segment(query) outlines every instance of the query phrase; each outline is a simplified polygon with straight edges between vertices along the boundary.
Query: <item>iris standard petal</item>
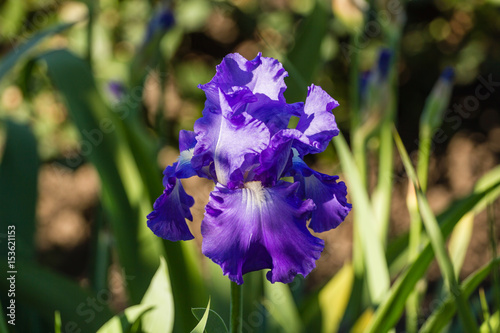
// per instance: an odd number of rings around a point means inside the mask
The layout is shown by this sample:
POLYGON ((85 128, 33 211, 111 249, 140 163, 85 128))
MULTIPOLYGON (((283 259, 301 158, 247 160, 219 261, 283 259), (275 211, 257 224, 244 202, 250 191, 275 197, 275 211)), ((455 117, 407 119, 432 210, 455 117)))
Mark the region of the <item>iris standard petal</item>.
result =
POLYGON ((221 63, 217 67, 217 71, 215 76, 209 83, 199 86, 206 94, 208 100, 216 104, 217 98, 217 89, 219 88, 226 93, 230 91, 232 87, 247 87, 255 94, 263 94, 274 100, 279 100, 284 101, 283 93, 286 89, 284 78, 288 75, 280 62, 272 58, 262 57, 260 52, 254 60, 249 61, 239 54, 234 53, 226 56, 221 63))
POLYGON ((230 115, 231 106, 228 102, 225 94, 219 89, 219 93, 221 112, 206 110, 202 118, 195 123, 195 130, 197 134, 197 144, 194 149, 193 164, 196 168, 202 165, 207 165, 213 161, 216 177, 218 182, 224 185, 231 183, 237 183, 243 180, 243 176, 247 168, 253 164, 258 160, 258 154, 267 147, 270 139, 270 134, 269 130, 263 122, 250 116, 248 113, 244 112, 240 114, 227 117, 223 115, 230 115))
POLYGON ((331 110, 340 104, 335 100, 319 86, 311 85, 308 89, 308 93, 304 108, 304 113, 300 118, 296 128, 307 136, 311 142, 310 146, 306 147, 300 146, 296 147, 302 156, 309 153, 318 153, 325 150, 330 140, 339 133, 336 122, 331 110))
POLYGON ((189 240, 194 238, 187 225, 185 219, 192 221, 192 216, 190 210, 194 203, 194 199, 186 193, 179 179, 176 179, 172 177, 166 187, 163 193, 155 202, 153 206, 153 211, 147 217, 147 224, 156 236, 172 241, 189 240))
POLYGON ((201 229, 203 237, 202 250, 205 255, 221 266, 224 274, 239 284, 243 283, 243 274, 253 271, 268 268, 272 270, 266 275, 269 281, 288 283, 298 274, 305 276, 311 272, 324 247, 324 241, 313 236, 306 227, 306 221, 314 207, 312 200, 301 201, 296 195, 298 183, 291 184, 286 182, 281 182, 273 187, 263 187, 259 181, 245 183, 245 187, 232 190, 219 184, 211 194, 201 229))
POLYGON ((319 233, 335 228, 343 222, 353 206, 347 200, 347 189, 344 182, 337 182, 339 176, 332 176, 320 173, 311 169, 295 154, 293 161, 293 171, 289 174, 294 174, 294 180, 300 182, 299 194, 304 198, 312 199, 316 205, 316 209, 312 212, 309 227, 319 233))

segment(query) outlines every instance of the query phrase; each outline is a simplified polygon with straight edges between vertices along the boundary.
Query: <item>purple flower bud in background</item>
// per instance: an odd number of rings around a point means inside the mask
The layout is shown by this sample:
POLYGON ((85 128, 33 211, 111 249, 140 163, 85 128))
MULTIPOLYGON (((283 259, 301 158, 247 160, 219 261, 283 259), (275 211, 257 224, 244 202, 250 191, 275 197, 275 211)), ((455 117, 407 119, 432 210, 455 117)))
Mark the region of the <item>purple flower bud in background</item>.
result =
POLYGON ((455 76, 455 73, 452 67, 448 66, 441 72, 440 78, 450 83, 452 82, 455 76))
POLYGON ((389 73, 390 65, 392 58, 392 52, 388 49, 382 49, 380 52, 377 66, 377 70, 379 74, 379 79, 382 80, 386 80, 388 73, 389 73))
POLYGON ((167 5, 163 5, 160 9, 156 11, 152 18, 149 22, 146 31, 143 44, 147 44, 157 33, 162 34, 169 30, 175 23, 175 19, 173 13, 167 5))
POLYGON ((454 70, 450 67, 446 67, 442 72, 439 78, 435 84, 426 101, 420 120, 421 127, 425 127, 432 133, 440 127, 443 121, 445 111, 450 101, 453 86, 454 70))
POLYGON ((339 133, 332 110, 339 103, 318 86, 310 85, 305 103, 287 104, 284 95, 286 88, 284 79, 288 74, 277 60, 259 55, 250 62, 237 53, 225 56, 211 82, 199 86, 207 95, 202 117, 195 122, 194 132, 181 131, 179 135, 180 153, 178 161, 165 169, 163 182, 165 189, 154 205, 154 211, 148 215, 148 226, 158 236, 172 241, 193 239, 185 219, 192 220, 190 209, 195 200, 184 191, 180 179, 196 175, 213 180, 215 187, 210 196, 201 226, 203 254, 221 266, 223 273, 236 283, 243 284, 243 274, 268 268, 268 281, 290 283, 298 273, 305 276, 311 272, 324 247, 324 241, 312 235, 309 228, 317 232, 323 232, 337 227, 349 213, 351 206, 346 200, 347 188, 343 182, 338 182, 338 176, 331 176, 311 170, 303 160, 304 156, 324 151, 331 139, 339 133), (295 128, 287 128, 292 116, 300 118, 295 128), (294 182, 285 181, 282 177, 293 177, 294 182))
POLYGON ((119 101, 125 96, 126 90, 125 86, 121 82, 117 81, 110 81, 108 84, 108 89, 112 96, 118 101, 119 101))

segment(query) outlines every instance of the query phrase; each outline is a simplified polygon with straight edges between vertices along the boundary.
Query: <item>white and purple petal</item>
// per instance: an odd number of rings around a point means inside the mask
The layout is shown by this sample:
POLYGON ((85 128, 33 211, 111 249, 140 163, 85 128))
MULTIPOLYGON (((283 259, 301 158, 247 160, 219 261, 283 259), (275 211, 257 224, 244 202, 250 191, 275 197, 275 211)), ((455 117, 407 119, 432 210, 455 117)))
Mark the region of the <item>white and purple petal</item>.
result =
POLYGON ((284 101, 283 93, 286 89, 284 78, 288 75, 280 62, 275 59, 264 57, 259 53, 255 59, 249 61, 237 53, 233 53, 226 56, 216 68, 216 75, 209 83, 199 86, 206 94, 209 101, 217 105, 217 88, 227 93, 234 87, 246 87, 255 94, 263 94, 274 100, 279 100, 284 101))
POLYGON ((340 104, 335 100, 319 86, 311 85, 308 89, 308 93, 304 108, 304 113, 300 118, 296 128, 307 136, 311 142, 309 146, 298 145, 297 148, 301 156, 311 153, 318 153, 325 150, 330 140, 339 133, 335 118, 331 110, 340 104))
POLYGON ((158 197, 153 206, 153 211, 147 217, 147 224, 156 236, 172 241, 189 240, 194 238, 187 225, 185 219, 192 221, 192 216, 190 210, 194 203, 194 199, 186 193, 179 179, 171 177, 169 183, 167 183, 166 188, 162 194, 158 197))
POLYGON ((219 184, 210 195, 201 229, 203 237, 202 250, 205 255, 221 266, 223 273, 238 284, 243 284, 243 274, 253 271, 264 269, 270 269, 266 277, 273 283, 277 282, 290 283, 297 274, 305 276, 311 272, 324 247, 324 241, 313 236, 307 228, 306 221, 314 207, 312 200, 301 201, 296 194, 299 183, 291 184, 283 181, 272 187, 263 187, 259 181, 245 183, 244 188, 230 189, 219 184))
POLYGON ((258 160, 258 155, 269 145, 270 135, 269 129, 263 122, 251 116, 245 112, 236 115, 231 112, 231 107, 225 94, 219 89, 220 110, 204 109, 203 118, 196 121, 195 126, 197 144, 194 149, 193 164, 196 168, 207 165, 213 162, 216 176, 218 182, 225 185, 229 183, 237 183, 243 180, 243 176, 247 169, 258 160))

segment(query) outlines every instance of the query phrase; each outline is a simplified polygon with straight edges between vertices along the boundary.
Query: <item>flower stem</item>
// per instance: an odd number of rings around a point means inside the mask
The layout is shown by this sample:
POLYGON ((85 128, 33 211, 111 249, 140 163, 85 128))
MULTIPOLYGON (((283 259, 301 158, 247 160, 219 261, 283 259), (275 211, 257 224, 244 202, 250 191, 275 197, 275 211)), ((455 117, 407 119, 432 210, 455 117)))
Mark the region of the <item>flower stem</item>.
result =
POLYGON ((235 282, 231 281, 231 290, 230 313, 230 333, 242 333, 242 311, 243 307, 242 300, 243 299, 242 294, 242 287, 235 282))

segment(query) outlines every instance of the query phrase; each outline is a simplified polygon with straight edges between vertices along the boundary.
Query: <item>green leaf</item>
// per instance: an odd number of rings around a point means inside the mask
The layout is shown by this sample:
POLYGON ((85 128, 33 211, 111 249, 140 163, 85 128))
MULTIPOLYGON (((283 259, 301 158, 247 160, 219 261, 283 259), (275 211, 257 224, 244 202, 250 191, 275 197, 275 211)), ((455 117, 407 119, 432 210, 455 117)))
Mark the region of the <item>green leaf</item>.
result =
POLYGON ((417 176, 407 152, 396 130, 394 128, 394 138, 405 168, 407 173, 413 184, 416 194, 418 202, 418 207, 437 260, 442 273, 450 293, 454 295, 456 298, 460 319, 468 332, 476 332, 477 328, 474 317, 471 310, 458 285, 453 268, 452 262, 447 253, 443 235, 436 218, 433 213, 427 200, 420 187, 417 176))
MULTIPOLYGON (((210 311, 210 300, 208 301, 207 307, 201 319, 196 326, 191 332, 192 333, 204 333, 206 328, 209 315, 210 311)), ((211 333, 213 332, 208 332, 211 333)))
POLYGON ((458 276, 462 267, 469 244, 472 236, 474 220, 474 212, 471 211, 462 217, 455 227, 450 237, 449 243, 448 247, 453 265, 455 275, 458 276))
POLYGON ((361 181, 360 175, 348 146, 342 134, 340 134, 333 140, 348 184, 349 192, 353 202, 354 213, 358 215, 357 219, 359 232, 367 274, 367 281, 372 301, 376 303, 382 300, 386 293, 389 289, 390 283, 388 268, 383 249, 382 244, 379 237, 373 237, 377 235, 373 223, 374 213, 366 190, 361 181))
POLYGON ((350 263, 346 263, 326 285, 320 290, 318 298, 323 320, 322 328, 322 332, 337 332, 347 306, 351 292, 354 280, 354 271, 352 266, 350 263), (335 303, 335 307, 331 305, 335 303))
POLYGON ((482 323, 480 327, 480 332, 483 333, 488 333, 499 332, 500 330, 500 310, 498 310, 491 316, 490 316, 488 320, 482 323))
POLYGON ((168 268, 165 259, 161 257, 160 261, 160 265, 152 280, 150 285, 141 302, 143 306, 153 307, 153 310, 144 315, 143 327, 146 332, 171 332, 174 324, 174 302, 171 288, 168 268))
POLYGON ((126 332, 130 332, 137 322, 138 322, 142 319, 144 315, 153 309, 153 307, 148 305, 143 304, 139 304, 127 308, 120 314, 113 317, 100 328, 96 333, 109 333, 126 332))
MULTIPOLYGON (((35 212, 36 206, 38 173, 39 161, 37 153, 37 147, 35 138, 28 126, 9 121, 5 121, 6 137, 4 154, 0 166, 0 219, 3 233, 7 233, 7 225, 15 227, 16 243, 16 253, 18 258, 22 256, 27 259, 33 259, 35 250, 34 245, 35 223, 35 212)), ((0 250, 0 254, 6 254, 7 246, 3 246, 0 250)))
POLYGON ((295 40, 295 44, 293 48, 284 60, 284 64, 290 74, 290 79, 287 80, 287 88, 285 95, 289 102, 303 101, 307 91, 307 86, 309 86, 312 79, 320 62, 320 50, 323 39, 327 31, 329 12, 325 7, 324 2, 319 0, 310 14, 302 23, 298 29, 295 40))
MULTIPOLYGON (((380 305, 377 310, 368 332, 385 332, 395 325, 398 321, 403 311, 407 297, 414 288, 418 280, 423 277, 434 257, 432 247, 427 239, 422 245, 422 250, 411 266, 406 271, 402 273, 394 283, 386 297, 380 305)), ((438 217, 438 220, 444 237, 448 236, 458 221, 468 212, 479 207, 483 207, 489 202, 497 197, 491 197, 491 193, 498 193, 500 190, 500 168, 496 168, 485 175, 487 182, 481 178, 478 183, 482 186, 477 186, 475 191, 467 197, 457 201, 446 211, 438 217)))
MULTIPOLYGON (((158 265, 159 257, 162 253, 161 241, 147 228, 145 218, 151 209, 150 199, 142 181, 138 167, 126 142, 122 119, 108 108, 97 91, 93 76, 86 62, 66 50, 57 50, 40 55, 38 60, 46 64, 48 75, 63 97, 71 117, 81 134, 82 155, 94 164, 101 177, 104 207, 109 214, 120 262, 126 273, 128 290, 133 303, 139 303, 158 265)), ((154 161, 141 161, 147 164, 154 161)))
MULTIPOLYGON (((211 309, 209 309, 208 319, 205 326, 205 330, 210 333, 227 333, 228 331, 227 327, 224 322, 224 321, 218 313, 211 309)), ((201 321, 207 309, 205 308, 193 308, 192 311, 193 314, 197 320, 201 321)))
POLYGON ((33 36, 24 44, 18 47, 16 46, 10 53, 5 56, 3 60, 0 64, 0 81, 4 75, 10 71, 23 57, 27 56, 28 51, 29 51, 44 39, 44 38, 60 33, 74 25, 74 23, 67 23, 58 25, 57 25, 46 30, 40 32, 33 36))
POLYGON ((61 316, 59 311, 55 311, 54 318, 54 329, 55 333, 60 333, 62 332, 61 327, 62 326, 61 321, 61 316))
MULTIPOLYGON (((456 298, 449 295, 429 317, 423 325, 419 332, 422 333, 441 332, 450 321, 456 312, 456 298)), ((460 286, 463 292, 464 296, 469 297, 472 293, 490 274, 495 267, 496 264, 500 263, 500 258, 496 258, 477 270, 464 280, 460 286)))
POLYGON ((263 302, 264 306, 271 315, 282 328, 284 332, 289 333, 303 332, 303 325, 300 319, 299 313, 289 287, 287 284, 278 283, 272 284, 265 280, 264 285, 264 294, 266 299, 263 302))
MULTIPOLYGON (((70 331, 95 332, 114 315, 108 306, 111 295, 111 291, 104 289, 95 293, 81 287, 76 283, 65 277, 32 263, 32 260, 26 260, 16 257, 16 268, 18 272, 16 276, 16 304, 25 304, 44 317, 47 322, 53 323, 55 311, 59 311, 62 319, 62 328, 63 332, 70 331)), ((8 279, 9 275, 4 268, 0 273, 0 286, 2 290, 8 290, 8 279)), ((7 262, 6 256, 0 256, 1 262, 7 262)))

